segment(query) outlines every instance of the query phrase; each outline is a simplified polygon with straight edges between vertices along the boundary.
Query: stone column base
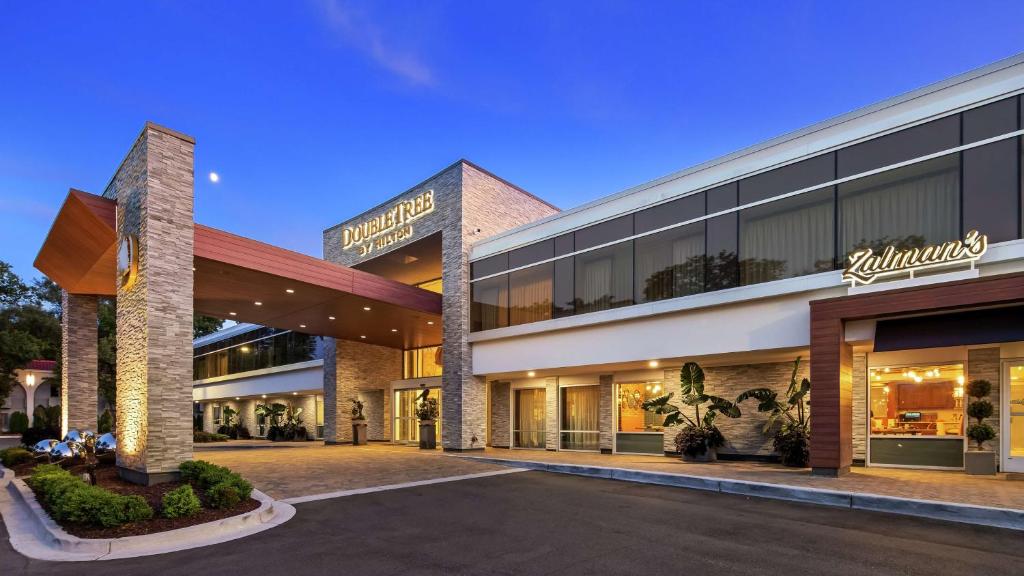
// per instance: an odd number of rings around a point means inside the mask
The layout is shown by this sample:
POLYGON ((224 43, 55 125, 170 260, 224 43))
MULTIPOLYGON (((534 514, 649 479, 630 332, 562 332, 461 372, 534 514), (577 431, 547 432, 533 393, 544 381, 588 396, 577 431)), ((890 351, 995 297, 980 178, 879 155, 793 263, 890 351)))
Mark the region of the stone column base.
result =
POLYGON ((180 471, 148 473, 119 466, 117 468, 118 476, 127 481, 139 485, 150 486, 162 483, 177 481, 182 477, 180 471))
POLYGON ((850 466, 845 466, 840 468, 833 468, 815 467, 811 469, 811 476, 832 477, 837 478, 845 475, 850 472, 850 466))

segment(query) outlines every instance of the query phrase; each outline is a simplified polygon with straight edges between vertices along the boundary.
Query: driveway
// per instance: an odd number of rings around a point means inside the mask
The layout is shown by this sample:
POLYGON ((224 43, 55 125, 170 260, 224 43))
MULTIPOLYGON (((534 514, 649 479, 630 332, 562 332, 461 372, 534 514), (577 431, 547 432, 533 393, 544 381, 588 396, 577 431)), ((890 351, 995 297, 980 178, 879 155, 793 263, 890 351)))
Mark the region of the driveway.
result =
POLYGON ((193 457, 229 467, 251 481, 256 488, 278 500, 356 489, 507 470, 504 466, 451 457, 437 451, 422 451, 417 448, 375 443, 364 446, 340 445, 325 445, 319 442, 293 443, 248 442, 235 444, 220 444, 209 447, 198 447, 193 457))
POLYGON ((922 519, 698 491, 535 472, 522 472, 298 504, 295 518, 281 526, 245 539, 189 551, 129 560, 56 564, 27 560, 11 550, 4 533, 0 542, 0 566, 4 575, 100 575, 259 574, 264 576, 300 574, 621 574, 650 576, 687 574, 908 575, 1024 574, 1024 553, 1019 532, 922 519))

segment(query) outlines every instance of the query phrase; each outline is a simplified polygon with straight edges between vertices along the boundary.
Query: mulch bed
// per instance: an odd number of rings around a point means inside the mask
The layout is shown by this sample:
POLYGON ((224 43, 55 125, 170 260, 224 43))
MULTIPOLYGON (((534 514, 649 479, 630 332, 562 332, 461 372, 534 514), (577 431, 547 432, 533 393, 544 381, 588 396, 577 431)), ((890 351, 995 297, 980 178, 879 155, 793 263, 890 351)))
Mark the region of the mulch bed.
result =
MULTIPOLYGON (((209 508, 205 495, 198 487, 193 487, 203 506, 198 513, 190 517, 170 519, 161 516, 162 498, 168 492, 186 483, 181 481, 163 483, 150 486, 142 486, 125 481, 118 476, 116 468, 113 464, 100 464, 96 470, 97 485, 119 494, 143 496, 156 513, 151 520, 125 524, 117 527, 107 528, 63 522, 58 522, 65 531, 80 538, 115 538, 156 533, 195 525, 239 515, 257 509, 261 503, 253 498, 241 502, 232 508, 223 509, 209 508)), ((14 466, 16 476, 23 478, 29 476, 36 463, 29 463, 14 466)), ((78 475, 86 472, 86 465, 70 465, 69 472, 78 475)))

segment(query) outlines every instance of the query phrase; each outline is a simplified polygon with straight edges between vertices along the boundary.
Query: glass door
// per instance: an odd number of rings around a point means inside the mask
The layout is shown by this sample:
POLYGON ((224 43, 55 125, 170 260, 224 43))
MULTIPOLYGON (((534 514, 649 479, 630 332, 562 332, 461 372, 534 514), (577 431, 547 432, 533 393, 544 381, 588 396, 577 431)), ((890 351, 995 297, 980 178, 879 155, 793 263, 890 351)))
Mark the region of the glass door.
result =
POLYGON ((593 451, 599 451, 599 415, 600 385, 595 385, 561 387, 560 434, 560 450, 593 451))
POLYGON ((513 448, 520 448, 541 449, 545 448, 546 422, 545 416, 546 410, 546 390, 543 388, 513 389, 513 448))
MULTIPOLYGON (((419 439, 419 422, 416 416, 417 399, 422 392, 422 388, 394 390, 394 414, 393 443, 418 445, 419 439)), ((430 388, 430 397, 437 399, 439 416, 435 421, 436 437, 440 446, 441 432, 441 418, 442 400, 440 388, 430 388)))
POLYGON ((616 417, 615 452, 620 453, 664 454, 663 442, 664 432, 663 426, 664 416, 645 411, 642 407, 644 402, 662 395, 662 387, 660 382, 642 382, 617 384, 615 419, 616 417))
POLYGON ((1004 370, 1003 379, 1004 387, 1002 412, 1004 413, 1003 434, 1003 470, 1010 472, 1024 472, 1024 360, 1016 360, 1004 364, 1004 370))

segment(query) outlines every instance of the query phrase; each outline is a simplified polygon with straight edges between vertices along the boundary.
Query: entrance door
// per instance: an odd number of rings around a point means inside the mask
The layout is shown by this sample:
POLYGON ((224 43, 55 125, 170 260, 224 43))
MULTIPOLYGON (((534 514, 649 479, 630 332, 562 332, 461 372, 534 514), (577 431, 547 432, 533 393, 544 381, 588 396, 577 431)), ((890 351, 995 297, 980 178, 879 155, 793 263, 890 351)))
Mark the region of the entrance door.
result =
MULTIPOLYGON (((403 444, 419 444, 419 422, 416 416, 416 401, 423 389, 419 388, 394 390, 394 415, 393 442, 403 444)), ((441 388, 430 388, 430 397, 437 399, 439 415, 441 410, 441 388)), ((440 415, 435 422, 436 436, 440 444, 441 434, 440 424, 441 420, 440 415)))
POLYGON ((1003 419, 1002 434, 1003 470, 1011 472, 1024 472, 1024 359, 1013 360, 1003 364, 1003 378, 1002 403, 1001 410, 1004 415, 1003 419))

